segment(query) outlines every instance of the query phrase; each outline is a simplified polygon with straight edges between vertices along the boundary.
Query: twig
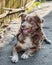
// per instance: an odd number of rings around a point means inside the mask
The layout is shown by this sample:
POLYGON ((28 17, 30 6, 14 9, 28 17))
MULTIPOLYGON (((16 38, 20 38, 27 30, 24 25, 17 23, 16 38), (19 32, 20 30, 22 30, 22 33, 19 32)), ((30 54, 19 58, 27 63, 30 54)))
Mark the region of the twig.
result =
POLYGON ((5 17, 6 16, 19 12, 24 12, 25 11, 24 8, 12 9, 14 8, 3 8, 4 10, 8 10, 6 12, 0 15, 0 19, 5 17))

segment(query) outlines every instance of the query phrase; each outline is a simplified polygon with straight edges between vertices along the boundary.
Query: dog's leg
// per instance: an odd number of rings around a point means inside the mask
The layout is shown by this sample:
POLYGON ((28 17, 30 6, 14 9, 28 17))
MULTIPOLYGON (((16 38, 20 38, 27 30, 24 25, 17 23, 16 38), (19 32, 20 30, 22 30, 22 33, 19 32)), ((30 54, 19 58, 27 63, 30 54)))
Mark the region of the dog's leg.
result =
POLYGON ((18 62, 19 58, 18 57, 18 52, 20 52, 21 48, 20 46, 15 45, 13 48, 12 52, 12 56, 11 61, 15 63, 18 62))
POLYGON ((32 54, 40 49, 41 48, 36 47, 38 48, 32 47, 34 48, 31 48, 27 50, 22 54, 21 58, 23 59, 27 59, 31 56, 34 56, 32 54))
POLYGON ((15 48, 15 46, 12 51, 12 56, 11 61, 15 63, 18 62, 18 54, 15 48))

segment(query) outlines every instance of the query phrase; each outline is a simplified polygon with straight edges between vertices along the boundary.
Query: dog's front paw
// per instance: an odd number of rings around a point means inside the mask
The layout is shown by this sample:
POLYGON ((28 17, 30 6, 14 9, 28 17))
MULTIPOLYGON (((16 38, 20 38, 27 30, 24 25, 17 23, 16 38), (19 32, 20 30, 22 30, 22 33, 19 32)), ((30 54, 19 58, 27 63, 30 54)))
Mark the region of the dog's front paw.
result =
POLYGON ((29 57, 29 55, 24 53, 21 57, 23 59, 28 59, 29 57))
POLYGON ((12 56, 11 62, 12 61, 14 63, 18 62, 18 56, 12 56))

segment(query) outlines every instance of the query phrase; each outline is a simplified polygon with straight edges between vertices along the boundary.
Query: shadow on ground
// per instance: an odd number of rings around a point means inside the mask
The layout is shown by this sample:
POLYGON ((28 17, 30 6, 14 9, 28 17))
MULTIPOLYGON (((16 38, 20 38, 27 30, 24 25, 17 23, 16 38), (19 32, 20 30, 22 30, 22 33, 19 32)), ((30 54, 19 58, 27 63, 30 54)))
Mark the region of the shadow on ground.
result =
MULTIPOLYGON (((11 49, 15 42, 15 37, 11 43, 10 41, 10 44, 1 49, 0 50, 0 65, 52 65, 52 43, 51 45, 45 44, 42 45, 46 48, 41 49, 41 50, 34 54, 34 56, 29 58, 30 59, 25 60, 19 59, 19 62, 15 64, 13 62, 12 64, 9 57, 11 54, 11 49)), ((52 12, 50 13, 46 16, 45 17, 44 16, 45 20, 43 28, 47 37, 48 37, 48 39, 52 40, 52 12)))

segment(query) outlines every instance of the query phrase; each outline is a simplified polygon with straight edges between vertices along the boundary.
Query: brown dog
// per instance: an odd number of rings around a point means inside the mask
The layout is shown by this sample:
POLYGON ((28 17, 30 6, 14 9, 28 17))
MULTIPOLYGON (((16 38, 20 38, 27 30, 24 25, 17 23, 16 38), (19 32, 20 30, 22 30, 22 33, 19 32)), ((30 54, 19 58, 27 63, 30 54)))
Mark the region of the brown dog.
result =
POLYGON ((30 57, 30 55, 31 57, 33 52, 34 54, 34 52, 39 50, 41 45, 43 41, 45 41, 49 43, 51 42, 47 39, 42 30, 42 25, 40 24, 43 24, 44 20, 39 17, 36 15, 34 16, 25 14, 21 14, 21 20, 22 20, 20 29, 18 34, 17 35, 17 45, 16 43, 14 47, 13 48, 13 52, 12 50, 13 55, 11 60, 13 61, 11 62, 18 62, 18 52, 23 51, 21 50, 25 50, 26 51, 22 54, 21 58, 23 59, 26 59, 30 57))

